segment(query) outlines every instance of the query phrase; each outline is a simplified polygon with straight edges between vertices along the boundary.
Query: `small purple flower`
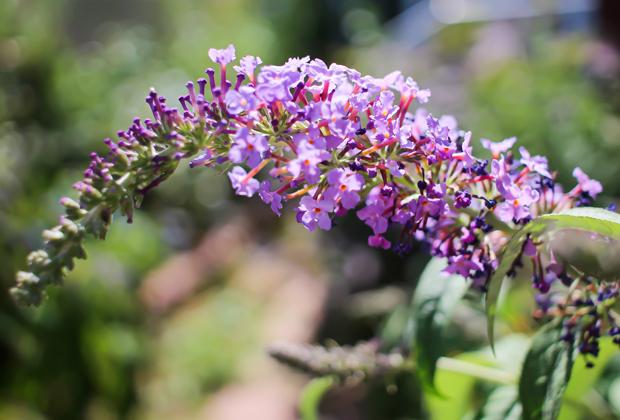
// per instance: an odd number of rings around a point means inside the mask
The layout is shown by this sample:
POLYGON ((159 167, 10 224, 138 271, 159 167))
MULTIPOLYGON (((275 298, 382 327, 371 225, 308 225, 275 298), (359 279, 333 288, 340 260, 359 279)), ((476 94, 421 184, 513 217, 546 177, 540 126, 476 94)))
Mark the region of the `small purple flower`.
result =
POLYGON ((473 271, 483 270, 483 265, 476 261, 474 261, 472 257, 468 255, 457 255, 457 256, 450 258, 448 266, 443 270, 445 273, 454 274, 458 274, 466 278, 470 277, 470 273, 473 271))
POLYGON ((261 58, 247 55, 240 59, 240 66, 234 66, 235 71, 246 75, 250 81, 254 82, 255 79, 254 74, 255 70, 262 62, 261 58))
POLYGON ((397 177, 401 177, 405 175, 405 173, 404 166, 398 162, 391 159, 387 161, 387 166, 392 176, 397 177))
POLYGON ((352 209, 359 203, 360 199, 358 192, 363 188, 364 180, 362 176, 348 169, 334 169, 328 173, 327 179, 331 187, 325 193, 330 196, 335 200, 340 199, 341 206, 347 209, 352 209))
POLYGON ((436 199, 430 199, 424 196, 420 196, 416 201, 411 201, 411 206, 415 208, 415 220, 420 221, 425 218, 428 217, 438 218, 447 210, 447 206, 444 200, 438 198, 436 199))
POLYGON ((552 176, 548 170, 548 162, 546 158, 542 156, 536 155, 532 157, 525 147, 520 147, 519 150, 521 157, 520 162, 527 167, 530 171, 535 172, 548 178, 552 178, 552 176))
POLYGON ((428 114, 426 118, 427 131, 427 135, 433 139, 437 143, 441 145, 448 146, 451 144, 449 135, 450 133, 450 128, 441 124, 439 120, 435 119, 431 114, 428 114))
POLYGON ((248 165, 252 167, 256 166, 261 162, 263 154, 264 153, 269 150, 269 147, 266 136, 258 134, 256 135, 250 133, 249 129, 245 127, 240 127, 234 139, 234 142, 229 152, 229 157, 232 162, 237 163, 241 163, 246 160, 248 165))
POLYGON ((389 90, 385 90, 380 93, 378 98, 373 107, 373 111, 375 118, 380 119, 386 119, 395 112, 399 109, 393 104, 394 98, 395 97, 393 92, 389 90))
POLYGON ((307 64, 305 68, 308 75, 309 76, 321 83, 329 82, 335 84, 340 84, 347 78, 341 67, 333 64, 328 67, 321 59, 314 59, 307 64))
POLYGON ((321 134, 320 129, 314 125, 310 125, 307 130, 307 132, 298 133, 293 135, 293 139, 296 145, 300 147, 306 147, 301 145, 305 143, 311 147, 321 150, 327 149, 327 143, 325 139, 321 134))
POLYGON ((382 236, 380 235, 371 235, 368 239, 368 245, 375 248, 380 248, 385 250, 389 249, 391 245, 390 241, 389 241, 382 236))
POLYGON ((192 159, 189 163, 189 167, 192 168, 199 166, 204 166, 209 164, 210 163, 213 156, 210 150, 206 148, 203 153, 202 153, 196 158, 192 159))
POLYGON ((416 99, 418 103, 423 104, 428 103, 431 96, 431 90, 429 89, 422 89, 418 90, 416 95, 416 99))
POLYGON ((463 142, 461 146, 461 152, 454 153, 453 157, 464 162, 465 167, 470 167, 476 161, 472 154, 473 148, 470 143, 471 143, 471 139, 472 135, 471 131, 469 131, 464 134, 463 138, 463 142))
POLYGON ((239 114, 242 112, 248 112, 257 108, 260 101, 258 99, 254 94, 254 89, 248 86, 242 86, 238 91, 233 89, 227 91, 224 100, 228 112, 233 115, 239 114))
POLYGON ((258 83, 256 89, 256 93, 258 97, 268 102, 272 102, 277 100, 286 101, 292 99, 290 89, 296 85, 301 79, 301 75, 297 70, 292 70, 286 66, 263 66, 258 76, 258 83))
POLYGON ((421 104, 427 103, 431 95, 431 91, 428 89, 419 89, 418 83, 410 77, 404 78, 401 77, 397 79, 394 87, 401 93, 401 97, 409 98, 414 97, 421 104))
POLYGON ((246 179, 248 174, 241 166, 236 166, 227 174, 235 191, 237 195, 251 197, 259 190, 259 181, 253 178, 246 179))
POLYGON ((464 244, 470 244, 474 243, 477 239, 474 230, 466 228, 467 227, 462 227, 461 229, 460 242, 464 244))
POLYGON ((373 204, 370 204, 360 210, 357 211, 358 218, 365 222, 369 227, 371 227, 375 235, 379 235, 386 232, 388 227, 388 220, 383 215, 385 209, 385 205, 380 201, 378 201, 373 204))
POLYGON ((513 181, 506 169, 506 165, 503 157, 499 160, 492 160, 492 174, 495 178, 496 182, 496 186, 498 190, 503 197, 508 200, 514 200, 518 198, 520 194, 520 189, 513 181))
POLYGON ((435 184, 436 183, 431 183, 426 186, 426 194, 429 198, 434 199, 440 198, 444 197, 447 188, 445 183, 435 184))
POLYGON ((319 181, 321 172, 318 166, 319 163, 329 158, 330 154, 325 151, 313 147, 307 143, 304 142, 299 145, 297 158, 290 161, 287 166, 288 171, 295 177, 297 177, 303 173, 308 183, 313 184, 319 181))
POLYGON ((495 207, 495 213, 500 220, 507 223, 511 221, 519 221, 524 219, 530 215, 529 206, 534 203, 537 202, 540 197, 539 192, 528 185, 522 190, 517 198, 500 203, 495 207))
POLYGON ((235 55, 235 48, 231 43, 229 46, 223 49, 218 49, 210 48, 208 54, 211 60, 223 66, 225 66, 236 58, 235 55))
POLYGON ((515 136, 496 143, 488 139, 483 138, 480 140, 483 147, 491 152, 494 158, 500 157, 500 154, 505 153, 510 150, 517 140, 515 136))
POLYGON ((310 57, 309 56, 306 56, 302 57, 290 57, 283 66, 293 70, 303 72, 305 71, 310 61, 310 57))
POLYGON ((576 167, 573 171, 572 175, 576 178, 578 182, 578 186, 582 191, 586 193, 593 199, 603 190, 602 186, 600 182, 590 178, 580 167, 576 167))
POLYGON ((269 204, 272 210, 276 215, 281 216, 282 202, 282 196, 276 192, 271 190, 271 185, 269 181, 263 181, 260 185, 259 194, 260 198, 265 204, 269 204))
POLYGON ((298 208, 298 220, 310 231, 314 231, 318 225, 318 227, 324 230, 331 230, 332 224, 329 214, 333 209, 334 205, 333 201, 326 197, 317 200, 306 194, 300 201, 300 204, 298 208))

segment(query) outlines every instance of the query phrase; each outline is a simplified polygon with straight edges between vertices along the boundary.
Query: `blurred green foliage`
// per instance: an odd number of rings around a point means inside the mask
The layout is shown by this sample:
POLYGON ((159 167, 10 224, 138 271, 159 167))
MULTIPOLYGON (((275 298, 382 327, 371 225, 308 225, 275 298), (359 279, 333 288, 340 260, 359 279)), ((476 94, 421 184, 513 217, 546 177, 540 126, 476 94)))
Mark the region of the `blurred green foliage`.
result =
MULTIPOLYGON (((580 166, 605 185, 606 194, 617 197, 620 193, 620 166, 613 164, 600 164, 620 155, 620 117, 618 117, 617 86, 611 82, 618 76, 614 73, 606 74, 611 80, 602 80, 589 72, 594 60, 606 59, 593 54, 593 46, 582 39, 568 39, 554 40, 544 38, 534 40, 531 57, 510 59, 473 80, 472 87, 473 110, 471 123, 479 134, 496 141, 514 134, 524 146, 548 157, 552 165, 559 173, 559 181, 567 185, 575 183, 571 176, 573 167, 580 166)), ((601 51, 597 54, 614 54, 610 51, 601 51)))

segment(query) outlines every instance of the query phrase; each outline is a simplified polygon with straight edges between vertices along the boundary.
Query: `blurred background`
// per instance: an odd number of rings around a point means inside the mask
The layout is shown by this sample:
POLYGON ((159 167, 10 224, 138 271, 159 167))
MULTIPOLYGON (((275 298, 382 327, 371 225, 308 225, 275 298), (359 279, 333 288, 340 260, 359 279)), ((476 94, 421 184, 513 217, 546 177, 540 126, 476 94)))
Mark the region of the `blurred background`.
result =
MULTIPOLYGON (((57 202, 86 165, 89 150, 104 150, 102 139, 127 126, 133 116, 146 116, 145 94, 152 85, 169 98, 179 97, 187 80, 198 78, 210 63, 207 49, 235 43, 238 57, 257 54, 267 63, 280 63, 288 57, 309 55, 351 66, 377 77, 398 68, 434 92, 429 109, 435 114, 452 113, 478 138, 498 140, 515 135, 533 152, 547 155, 563 181, 572 186, 571 171, 577 164, 606 186, 605 205, 620 195, 620 5, 617 1, 367 0, 1 0, 0 5, 0 339, 0 419, 159 419, 294 419, 298 395, 308 378, 275 364, 265 353, 266 346, 276 341, 354 343, 374 337, 386 323, 387 316, 406 303, 427 258, 420 249, 405 258, 366 247, 367 228, 347 218, 330 234, 309 234, 288 215, 278 219, 258 200, 233 198, 226 178, 208 170, 181 170, 166 184, 149 195, 133 225, 118 221, 105 242, 89 241, 89 255, 39 309, 19 309, 10 300, 7 292, 28 251, 40 245, 40 230, 54 223, 61 209, 57 202)), ((394 378, 391 386, 369 383, 327 398, 324 404, 325 419, 402 419, 431 417, 433 413, 414 378, 394 378)), ((525 334, 532 332, 531 295, 528 284, 504 309, 505 327, 525 334)), ((620 360, 615 360, 599 385, 601 411, 610 418, 620 415, 620 360)), ((483 344, 481 335, 469 334, 464 342, 472 348, 483 344)), ((482 319, 472 317, 473 330, 483 330, 482 319)))

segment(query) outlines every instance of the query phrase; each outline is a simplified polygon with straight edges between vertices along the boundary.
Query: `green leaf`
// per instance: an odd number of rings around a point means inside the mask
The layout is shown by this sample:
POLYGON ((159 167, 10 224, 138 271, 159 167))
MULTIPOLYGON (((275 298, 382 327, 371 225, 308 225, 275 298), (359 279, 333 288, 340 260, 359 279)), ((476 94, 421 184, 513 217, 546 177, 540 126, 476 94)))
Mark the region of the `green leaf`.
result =
POLYGON ((548 225, 548 229, 577 229, 597 233, 616 240, 620 240, 620 214, 603 209, 588 207, 580 207, 567 210, 560 213, 543 215, 535 219, 538 223, 543 223, 548 225))
POLYGON ((519 396, 523 409, 523 418, 527 420, 551 420, 556 419, 560 411, 562 398, 571 375, 572 367, 578 351, 573 344, 561 340, 562 329, 561 322, 557 321, 546 325, 535 335, 528 353, 525 359, 519 384, 519 396))
MULTIPOLYGON (((388 352, 404 343, 407 328, 407 324, 409 321, 409 307, 405 304, 400 304, 388 315, 381 326, 379 335, 381 343, 381 351, 388 352)), ((405 342, 409 344, 410 336, 409 340, 405 342)))
POLYGON ((491 277, 485 298, 485 306, 487 318, 487 333, 491 348, 494 352, 494 323, 498 301, 503 281, 512 267, 515 261, 520 255, 531 226, 535 221, 532 221, 522 229, 515 233, 507 244, 503 253, 498 267, 491 277))
POLYGON ((508 385, 498 387, 490 394, 481 411, 480 420, 520 420, 522 417, 522 407, 519 401, 517 387, 508 385))
POLYGON ((415 356, 416 368, 424 386, 430 391, 436 392, 434 385, 434 378, 437 360, 444 354, 444 343, 443 334, 445 326, 449 323, 454 309, 468 288, 468 283, 462 276, 454 275, 447 275, 441 271, 447 266, 444 260, 435 258, 431 260, 423 271, 415 291, 412 304, 412 313, 414 329, 412 348, 415 356))
POLYGON ((543 215, 533 220, 520 230, 516 232, 507 244, 501 258, 499 266, 490 279, 485 299, 485 304, 487 316, 487 331, 491 347, 494 348, 494 321, 497 310, 497 304, 503 281, 521 252, 524 243, 528 236, 537 237, 555 230, 568 229, 577 229, 600 234, 613 239, 620 240, 620 215, 604 209, 587 207, 569 209, 560 213, 543 215))
POLYGON ((334 386, 336 382, 336 378, 332 376, 326 376, 313 379, 307 384, 302 392, 299 409, 302 420, 319 420, 319 405, 322 398, 328 390, 334 386))

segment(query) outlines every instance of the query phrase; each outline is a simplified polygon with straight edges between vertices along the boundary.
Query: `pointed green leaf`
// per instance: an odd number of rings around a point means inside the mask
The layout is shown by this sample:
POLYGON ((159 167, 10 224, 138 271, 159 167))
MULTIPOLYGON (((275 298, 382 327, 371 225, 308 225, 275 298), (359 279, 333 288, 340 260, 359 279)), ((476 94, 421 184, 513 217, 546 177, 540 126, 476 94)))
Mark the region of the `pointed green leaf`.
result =
POLYGON ((528 353, 525 359, 519 384, 519 396, 523 409, 523 419, 528 420, 553 420, 557 418, 560 410, 562 398, 571 375, 572 368, 577 352, 576 346, 561 340, 562 328, 560 320, 545 326, 535 335, 528 353))
POLYGON ((494 323, 498 301, 503 281, 512 267, 515 261, 520 255, 524 243, 527 238, 528 228, 533 222, 530 222, 527 226, 515 233, 507 244, 503 253, 498 267, 491 277, 485 298, 485 306, 487 318, 487 332, 491 348, 494 352, 494 323))
POLYGON ((319 405, 322 398, 329 389, 336 383, 336 379, 332 376, 326 376, 313 379, 307 384, 302 392, 299 409, 302 420, 319 420, 319 405))
POLYGON ((577 229, 597 233, 616 240, 620 240, 620 214, 603 209, 588 207, 580 207, 571 209, 555 214, 549 214, 538 217, 535 221, 543 222, 549 226, 548 229, 577 229))
POLYGON ((414 330, 412 347, 416 363, 416 369, 424 385, 428 390, 436 392, 434 385, 434 378, 437 360, 444 354, 444 341, 443 334, 445 326, 449 323, 454 309, 468 288, 468 283, 462 276, 445 274, 441 271, 447 266, 444 260, 435 258, 431 260, 423 271, 415 291, 411 308, 413 320, 414 330))

